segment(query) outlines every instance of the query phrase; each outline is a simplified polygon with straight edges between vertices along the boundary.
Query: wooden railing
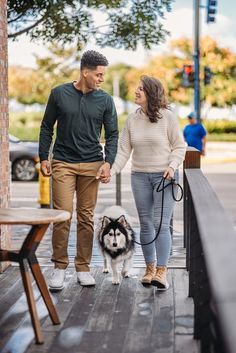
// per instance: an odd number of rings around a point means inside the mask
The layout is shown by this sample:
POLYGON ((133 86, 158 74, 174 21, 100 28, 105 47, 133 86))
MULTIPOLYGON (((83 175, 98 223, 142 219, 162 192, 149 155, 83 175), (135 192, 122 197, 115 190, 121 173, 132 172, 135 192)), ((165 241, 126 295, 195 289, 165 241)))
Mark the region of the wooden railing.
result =
POLYGON ((187 151, 186 158, 184 165, 184 235, 187 257, 187 268, 189 272, 189 296, 193 297, 194 305, 194 338, 200 340, 201 352, 208 353, 236 353, 236 282, 235 278, 236 266, 236 235, 233 227, 233 223, 225 211, 208 181, 200 169, 200 155, 198 151, 192 148, 187 151))

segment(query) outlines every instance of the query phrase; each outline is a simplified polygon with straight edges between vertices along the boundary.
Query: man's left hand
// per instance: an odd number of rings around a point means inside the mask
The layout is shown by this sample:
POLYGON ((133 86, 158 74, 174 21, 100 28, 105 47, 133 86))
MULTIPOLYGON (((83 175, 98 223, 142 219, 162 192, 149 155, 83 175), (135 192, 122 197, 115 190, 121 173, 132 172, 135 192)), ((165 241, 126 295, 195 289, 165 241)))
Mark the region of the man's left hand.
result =
POLYGON ((110 177, 111 179, 110 172, 110 164, 107 162, 105 162, 99 169, 96 176, 96 179, 99 179, 102 183, 106 183, 110 182, 110 177))

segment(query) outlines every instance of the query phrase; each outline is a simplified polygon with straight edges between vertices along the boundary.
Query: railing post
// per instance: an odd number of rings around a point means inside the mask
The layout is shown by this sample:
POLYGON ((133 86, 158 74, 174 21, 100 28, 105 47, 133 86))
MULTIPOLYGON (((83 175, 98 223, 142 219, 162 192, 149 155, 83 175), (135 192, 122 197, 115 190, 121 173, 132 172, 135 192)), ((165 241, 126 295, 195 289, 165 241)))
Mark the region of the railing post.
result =
POLYGON ((121 205, 121 173, 117 173, 119 174, 116 174, 116 205, 122 206, 121 205))
MULTIPOLYGON (((184 246, 186 249, 186 267, 188 271, 189 269, 189 241, 190 237, 191 219, 192 218, 191 211, 191 198, 189 193, 188 184, 186 178, 185 173, 184 171, 183 176, 184 198, 183 204, 184 210, 183 208, 184 220, 184 246)), ((185 169, 200 168, 200 152, 196 149, 192 147, 188 147, 186 152, 185 159, 183 166, 184 170, 185 171, 185 169)))

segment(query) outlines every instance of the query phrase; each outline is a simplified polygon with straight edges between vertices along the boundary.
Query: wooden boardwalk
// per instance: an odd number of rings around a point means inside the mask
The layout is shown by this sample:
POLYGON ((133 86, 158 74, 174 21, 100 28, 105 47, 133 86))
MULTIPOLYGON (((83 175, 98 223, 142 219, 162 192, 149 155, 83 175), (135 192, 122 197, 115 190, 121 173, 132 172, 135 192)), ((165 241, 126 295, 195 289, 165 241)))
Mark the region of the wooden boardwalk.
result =
MULTIPOLYGON (((46 309, 38 291, 34 285, 34 294, 37 301, 37 308, 41 321, 45 343, 39 346, 34 344, 34 334, 32 329, 25 296, 20 277, 18 268, 15 264, 0 276, 0 353, 58 353, 66 351, 73 353, 117 353, 198 353, 197 343, 193 339, 193 306, 192 299, 188 297, 188 275, 185 269, 185 252, 182 234, 174 228, 172 256, 169 266, 169 275, 170 289, 165 292, 159 292, 153 287, 143 287, 140 281, 144 271, 144 261, 140 246, 136 247, 130 279, 123 279, 120 285, 114 286, 111 282, 111 275, 102 273, 102 259, 95 240, 92 261, 92 270, 98 284, 93 288, 83 288, 77 283, 74 267, 74 262, 76 231, 75 223, 73 220, 70 235, 69 248, 70 264, 67 270, 66 287, 62 292, 52 293, 62 324, 58 326, 52 326, 46 309)), ((51 249, 51 228, 50 228, 36 253, 47 281, 53 265, 50 261, 51 249)), ((27 226, 16 226, 13 232, 13 248, 19 248, 22 241, 21 233, 27 233, 27 226)), ((136 233, 139 234, 139 229, 135 227, 136 233)))
MULTIPOLYGON (((168 274, 170 285, 169 291, 163 292, 158 291, 152 287, 144 287, 140 282, 144 269, 133 268, 130 279, 123 279, 120 285, 111 285, 111 274, 103 274, 101 267, 92 268, 95 275, 97 286, 89 288, 83 288, 76 282, 76 275, 73 268, 68 268, 65 288, 62 292, 52 293, 62 324, 58 326, 52 325, 38 291, 34 285, 34 293, 37 300, 37 309, 40 316, 45 341, 44 345, 35 345, 33 331, 31 325, 26 301, 17 267, 14 266, 0 276, 0 353, 40 353, 45 352, 58 353, 67 351, 71 353, 100 353, 104 352, 123 353, 194 353, 198 352, 196 342, 192 339, 193 327, 193 312, 192 299, 187 297, 188 277, 187 272, 183 269, 170 269, 168 274)), ((43 267, 44 273, 47 280, 51 268, 43 267)))
MULTIPOLYGON (((169 275, 170 289, 165 292, 159 292, 153 287, 143 287, 140 281, 144 271, 144 262, 141 248, 137 246, 130 278, 122 280, 120 285, 114 286, 111 282, 111 274, 102 274, 102 259, 95 241, 92 262, 92 271, 96 279, 96 286, 92 288, 83 288, 77 283, 74 265, 76 230, 75 219, 73 219, 70 236, 69 249, 70 264, 67 270, 66 286, 62 292, 51 293, 62 323, 58 326, 52 325, 46 309, 38 291, 34 284, 34 294, 37 301, 37 308, 41 321, 45 343, 41 345, 34 345, 34 335, 29 316, 26 300, 17 266, 13 266, 0 275, 0 353, 58 353, 62 352, 77 353, 199 353, 196 341, 193 340, 193 304, 192 299, 188 297, 188 275, 185 269, 185 250, 183 246, 183 229, 182 207, 181 203, 176 206, 177 211, 174 220, 174 230, 172 256, 169 265, 169 275)), ((37 255, 47 281, 53 265, 50 261, 51 251, 51 229, 49 229, 38 250, 37 255)), ((139 232, 137 216, 132 198, 128 175, 121 178, 124 182, 122 204, 134 220, 133 225, 138 236, 139 232)), ((97 217, 102 214, 105 207, 114 204, 114 183, 108 186, 102 185, 96 211, 97 217)), ((12 234, 12 248, 18 249, 22 241, 21 233, 27 233, 27 226, 14 227, 12 234)))

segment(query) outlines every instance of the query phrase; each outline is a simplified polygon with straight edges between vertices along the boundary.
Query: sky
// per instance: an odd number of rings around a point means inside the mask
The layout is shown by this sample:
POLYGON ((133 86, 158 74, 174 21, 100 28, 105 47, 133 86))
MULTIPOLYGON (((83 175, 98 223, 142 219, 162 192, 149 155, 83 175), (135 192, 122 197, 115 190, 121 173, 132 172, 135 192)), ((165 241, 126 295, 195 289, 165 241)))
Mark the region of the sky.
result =
MULTIPOLYGON (((172 11, 166 14, 164 24, 166 30, 170 31, 170 36, 166 37, 166 42, 147 51, 140 46, 136 51, 127 51, 121 49, 103 48, 96 47, 93 43, 89 43, 84 50, 93 49, 100 51, 107 57, 110 64, 121 62, 134 66, 142 66, 152 57, 164 52, 168 50, 168 44, 170 40, 176 39, 185 36, 193 39, 193 4, 194 0, 176 0, 172 5, 172 11)), ((217 14, 215 23, 206 24, 206 8, 200 10, 201 15, 200 26, 200 36, 209 35, 216 39, 220 46, 229 48, 236 53, 236 27, 235 23, 236 3, 231 0, 218 0, 217 14)), ((35 60, 34 53, 42 57, 47 55, 47 50, 43 45, 30 42, 26 35, 22 35, 16 43, 9 39, 8 46, 9 65, 18 65, 30 67, 35 67, 35 60)), ((202 0, 201 4, 205 5, 207 0, 202 0)))

